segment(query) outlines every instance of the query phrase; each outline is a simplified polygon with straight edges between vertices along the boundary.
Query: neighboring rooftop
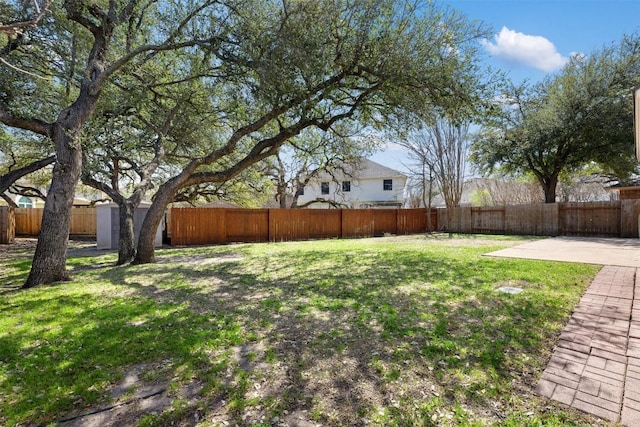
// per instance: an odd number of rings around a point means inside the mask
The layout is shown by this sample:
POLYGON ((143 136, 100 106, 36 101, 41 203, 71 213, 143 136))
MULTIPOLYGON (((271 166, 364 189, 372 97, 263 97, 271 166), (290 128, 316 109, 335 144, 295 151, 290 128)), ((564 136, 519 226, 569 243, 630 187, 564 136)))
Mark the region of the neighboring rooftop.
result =
MULTIPOLYGON (((343 166, 347 173, 346 175, 351 175, 355 178, 362 179, 387 178, 406 178, 406 175, 400 172, 368 159, 364 158, 359 158, 357 165, 344 164, 343 166)), ((328 179, 332 177, 340 177, 344 175, 340 173, 335 173, 332 175, 325 172, 318 176, 318 180, 328 179)))

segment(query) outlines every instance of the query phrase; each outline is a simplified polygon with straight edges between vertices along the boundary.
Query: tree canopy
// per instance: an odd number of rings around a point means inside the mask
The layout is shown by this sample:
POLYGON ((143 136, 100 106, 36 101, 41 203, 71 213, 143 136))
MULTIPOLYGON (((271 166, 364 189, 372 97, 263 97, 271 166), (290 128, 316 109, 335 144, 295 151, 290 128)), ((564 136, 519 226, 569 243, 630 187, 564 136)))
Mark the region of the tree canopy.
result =
POLYGON ((538 85, 514 87, 501 98, 498 104, 501 113, 480 132, 472 147, 472 159, 482 170, 491 172, 497 169, 514 174, 533 173, 543 189, 546 203, 553 203, 556 199, 556 188, 560 174, 577 170, 591 162, 598 164, 605 171, 622 178, 634 170, 632 102, 631 89, 640 83, 640 37, 633 35, 624 37, 621 42, 586 55, 575 55, 557 75, 550 76, 538 85))
POLYGON ((232 178, 245 168, 276 154, 286 142, 310 129, 335 132, 337 127, 368 126, 381 128, 391 120, 405 120, 438 107, 444 110, 471 108, 480 105, 483 83, 476 67, 478 39, 485 35, 484 30, 452 12, 438 8, 432 3, 374 0, 353 1, 283 2, 262 2, 247 9, 235 7, 225 38, 211 54, 228 74, 224 81, 211 82, 211 92, 223 94, 214 101, 220 120, 226 127, 216 134, 210 153, 193 159, 183 170, 161 186, 145 219, 135 262, 153 261, 153 241, 148 237, 158 224, 167 205, 180 188, 207 182, 219 182, 232 178), (214 170, 201 169, 215 165, 214 170))

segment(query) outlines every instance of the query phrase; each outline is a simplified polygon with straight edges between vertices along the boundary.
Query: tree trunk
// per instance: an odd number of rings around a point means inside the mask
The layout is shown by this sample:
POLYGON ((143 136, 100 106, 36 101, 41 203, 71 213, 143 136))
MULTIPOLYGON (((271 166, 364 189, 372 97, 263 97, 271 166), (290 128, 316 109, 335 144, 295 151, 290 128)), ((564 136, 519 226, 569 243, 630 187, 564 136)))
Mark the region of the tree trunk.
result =
POLYGON ((558 178, 555 174, 554 176, 547 177, 541 181, 545 197, 545 203, 556 203, 556 193, 558 178))
POLYGON ((56 146, 57 160, 54 166, 51 184, 44 207, 40 233, 32 263, 31 272, 22 288, 28 288, 47 283, 72 280, 66 269, 66 257, 71 213, 75 192, 82 166, 82 154, 81 145, 73 139, 81 125, 79 118, 72 120, 73 111, 65 110, 60 116, 66 116, 68 126, 61 126, 60 121, 54 126, 53 139, 56 146))
POLYGON ((177 190, 180 188, 180 180, 177 179, 172 181, 168 181, 159 188, 154 200, 146 214, 143 222, 141 226, 135 257, 133 263, 137 264, 155 263, 155 234, 163 219, 166 208, 173 199, 177 190))
POLYGON ((135 258, 134 217, 135 205, 129 201, 125 201, 121 204, 119 204, 119 232, 118 255, 117 265, 122 265, 130 262, 135 258))
POLYGON ((432 214, 432 201, 433 185, 432 170, 430 167, 429 170, 428 193, 428 197, 425 197, 425 189, 426 191, 425 179, 424 164, 423 167, 423 186, 422 190, 423 194, 422 193, 423 202, 427 207, 427 223, 428 233, 433 233, 432 217, 431 212, 432 214))
POLYGON ((545 203, 555 203, 556 201, 556 189, 554 186, 553 188, 549 187, 544 189, 545 197, 545 203))
POLYGON ((280 185, 278 188, 278 193, 279 203, 280 209, 286 209, 288 208, 287 203, 287 189, 286 187, 282 188, 280 185))

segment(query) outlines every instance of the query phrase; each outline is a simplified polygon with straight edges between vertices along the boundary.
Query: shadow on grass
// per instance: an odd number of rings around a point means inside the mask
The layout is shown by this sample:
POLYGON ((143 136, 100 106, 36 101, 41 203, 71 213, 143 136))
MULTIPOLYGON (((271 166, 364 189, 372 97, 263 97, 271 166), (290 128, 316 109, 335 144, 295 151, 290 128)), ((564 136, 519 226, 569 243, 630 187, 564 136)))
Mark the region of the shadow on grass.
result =
MULTIPOLYGON (((11 366, 0 388, 26 387, 39 377, 48 379, 46 388, 39 395, 15 393, 14 412, 21 418, 40 423, 53 421, 56 413, 79 412, 109 398, 104 392, 130 364, 166 362, 157 367, 160 376, 188 382, 196 379, 205 385, 199 408, 205 418, 248 425, 265 421, 315 421, 325 425, 352 425, 371 423, 390 425, 439 425, 446 416, 454 423, 497 422, 510 411, 516 394, 531 392, 555 336, 595 269, 580 266, 556 276, 547 263, 479 258, 485 248, 432 251, 351 245, 334 249, 276 245, 257 255, 242 247, 244 258, 217 263, 191 262, 120 267, 85 272, 85 279, 108 283, 123 290, 124 296, 42 294, 39 298, 16 303, 12 310, 26 310, 53 328, 47 332, 24 325, 2 338, 1 358, 11 366), (496 283, 517 279, 527 289, 516 296, 495 293, 496 283), (45 366, 30 361, 47 357, 52 361, 45 366), (23 342, 40 343, 25 349, 23 342)), ((209 257, 219 256, 218 250, 210 249, 209 257)))

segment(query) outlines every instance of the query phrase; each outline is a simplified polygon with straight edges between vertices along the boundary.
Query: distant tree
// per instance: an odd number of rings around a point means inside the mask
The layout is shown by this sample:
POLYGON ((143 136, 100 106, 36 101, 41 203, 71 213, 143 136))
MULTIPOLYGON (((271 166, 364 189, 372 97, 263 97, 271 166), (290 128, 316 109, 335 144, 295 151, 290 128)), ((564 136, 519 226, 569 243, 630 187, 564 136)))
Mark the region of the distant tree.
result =
POLYGON ((424 182, 429 183, 431 179, 427 180, 427 176, 432 177, 448 208, 455 207, 459 205, 462 194, 467 162, 467 154, 469 146, 468 123, 457 124, 451 120, 443 118, 438 118, 431 124, 425 123, 422 128, 416 131, 407 138, 398 143, 407 149, 415 164, 414 174, 422 175, 424 182))
POLYGON ((408 180, 407 184, 408 198, 408 205, 413 208, 425 207, 427 210, 427 229, 432 231, 431 212, 434 198, 438 193, 435 181, 434 170, 432 164, 428 159, 420 153, 409 151, 409 159, 413 162, 405 166, 408 171, 408 180))
POLYGON ((612 175, 605 173, 596 163, 591 163, 581 168, 571 172, 563 172, 559 178, 559 200, 566 202, 590 202, 595 201, 610 200, 617 194, 606 190, 606 188, 614 184, 619 182, 618 178, 612 175))
POLYGON ((506 177, 492 177, 494 178, 477 179, 472 182, 475 187, 472 192, 472 204, 479 206, 499 206, 529 204, 536 204, 544 202, 544 194, 539 185, 530 179, 523 178, 517 179, 506 177))
POLYGON ((556 201, 556 190, 561 173, 577 170, 591 162, 598 164, 604 170, 619 177, 624 177, 634 170, 632 104, 631 89, 640 83, 640 38, 636 35, 624 37, 621 42, 586 55, 577 55, 557 74, 532 87, 522 86, 513 88, 501 98, 500 106, 502 113, 485 127, 473 144, 472 160, 485 172, 501 171, 512 174, 533 173, 545 193, 545 202, 552 203, 556 201))
POLYGON ((485 188, 477 188, 471 191, 470 197, 470 201, 473 206, 481 206, 479 207, 493 206, 494 204, 492 197, 489 191, 485 188))

